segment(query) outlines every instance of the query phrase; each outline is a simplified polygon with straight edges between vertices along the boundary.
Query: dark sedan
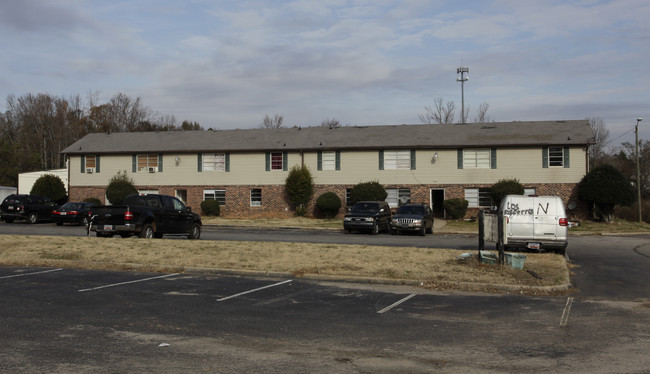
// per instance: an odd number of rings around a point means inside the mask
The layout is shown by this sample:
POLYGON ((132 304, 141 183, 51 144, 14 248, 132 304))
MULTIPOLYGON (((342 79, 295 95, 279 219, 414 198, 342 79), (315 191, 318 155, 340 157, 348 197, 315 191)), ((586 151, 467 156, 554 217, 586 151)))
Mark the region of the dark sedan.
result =
POLYGON ((88 225, 88 215, 89 211, 95 204, 87 202, 68 202, 57 209, 52 211, 52 218, 55 223, 60 226, 66 223, 71 223, 81 225, 88 225))

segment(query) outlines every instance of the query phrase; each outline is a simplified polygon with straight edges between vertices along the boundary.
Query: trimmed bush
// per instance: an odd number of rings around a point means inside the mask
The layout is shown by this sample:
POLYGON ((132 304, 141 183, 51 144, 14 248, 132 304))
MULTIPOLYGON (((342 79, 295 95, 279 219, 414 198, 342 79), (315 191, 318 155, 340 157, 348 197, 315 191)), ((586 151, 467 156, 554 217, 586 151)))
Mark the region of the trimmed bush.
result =
POLYGON ((499 207, 502 199, 508 194, 523 195, 525 191, 523 185, 521 185, 517 179, 502 179, 492 186, 490 190, 491 197, 494 205, 499 207))
POLYGON ((327 218, 331 218, 335 217, 338 213, 341 207, 341 201, 339 197, 333 192, 326 192, 318 197, 316 201, 316 206, 323 214, 327 218))
POLYGON ((134 185, 133 180, 127 176, 127 171, 119 172, 110 179, 109 183, 106 189, 106 196, 109 202, 114 205, 120 205, 126 196, 130 194, 137 194, 138 192, 134 185))
POLYGON ((200 206, 203 214, 209 216, 219 216, 220 212, 220 206, 218 201, 216 200, 206 200, 202 201, 200 206))
POLYGON ((351 189, 350 194, 350 199, 352 204, 353 204, 359 201, 384 201, 387 197, 387 193, 382 185, 375 181, 370 182, 366 182, 360 183, 356 185, 351 189))
POLYGON ((44 196, 59 204, 63 204, 67 201, 67 197, 64 183, 62 181, 59 177, 52 174, 45 174, 37 179, 34 184, 30 192, 32 194, 44 196))
POLYGON ((308 167, 304 166, 296 166, 292 167, 286 179, 285 184, 287 195, 290 201, 295 207, 295 212, 297 216, 303 216, 308 212, 306 207, 313 195, 313 190, 314 188, 312 175, 308 167))
POLYGON ((468 201, 464 199, 457 198, 455 199, 448 199, 443 202, 443 206, 449 218, 456 219, 462 218, 466 215, 468 205, 468 201))

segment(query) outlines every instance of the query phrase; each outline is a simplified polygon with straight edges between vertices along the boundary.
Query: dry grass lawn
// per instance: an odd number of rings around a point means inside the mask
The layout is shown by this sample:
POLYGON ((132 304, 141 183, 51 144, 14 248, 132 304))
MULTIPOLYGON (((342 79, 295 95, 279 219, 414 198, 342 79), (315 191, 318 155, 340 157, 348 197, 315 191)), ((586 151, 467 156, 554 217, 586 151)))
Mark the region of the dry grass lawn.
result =
POLYGON ((466 290, 485 291, 504 290, 500 285, 511 285, 513 291, 529 293, 543 293, 538 289, 531 291, 530 286, 556 286, 568 283, 568 272, 564 257, 551 254, 528 254, 523 271, 504 266, 479 264, 475 261, 461 262, 455 257, 467 251, 444 249, 402 248, 347 245, 264 242, 207 241, 194 241, 183 239, 156 239, 152 240, 112 238, 4 235, 1 239, 3 244, 0 254, 0 264, 26 266, 42 266, 118 270, 161 271, 181 272, 190 270, 223 271, 227 270, 256 272, 274 274, 287 274, 298 277, 342 277, 360 280, 367 279, 378 282, 389 280, 393 282, 419 283, 428 288, 453 288, 466 290), (528 270, 532 271, 542 279, 535 278, 528 270))

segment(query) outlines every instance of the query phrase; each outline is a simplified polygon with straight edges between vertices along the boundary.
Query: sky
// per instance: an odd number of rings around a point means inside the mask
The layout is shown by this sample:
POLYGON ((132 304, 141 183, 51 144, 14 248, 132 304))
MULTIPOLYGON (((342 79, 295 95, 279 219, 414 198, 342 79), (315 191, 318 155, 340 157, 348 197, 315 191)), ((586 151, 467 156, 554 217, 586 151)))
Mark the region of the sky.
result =
POLYGON ((489 104, 488 118, 495 121, 570 120, 601 117, 610 133, 610 146, 633 140, 636 121, 640 116, 639 138, 650 139, 650 4, 647 0, 558 0, 489 0, 481 1, 443 0, 296 0, 292 1, 256 0, 127 0, 0 0, 0 111, 5 112, 7 96, 43 93, 65 98, 79 94, 83 99, 94 93, 102 104, 119 92, 138 99, 156 113, 199 123, 207 129, 243 129, 259 127, 265 115, 283 115, 285 126, 313 126, 334 118, 344 125, 366 126, 421 123, 419 116, 439 98, 460 108, 462 99, 457 67, 469 68, 469 80, 464 83, 464 96, 470 122, 483 102, 489 104))

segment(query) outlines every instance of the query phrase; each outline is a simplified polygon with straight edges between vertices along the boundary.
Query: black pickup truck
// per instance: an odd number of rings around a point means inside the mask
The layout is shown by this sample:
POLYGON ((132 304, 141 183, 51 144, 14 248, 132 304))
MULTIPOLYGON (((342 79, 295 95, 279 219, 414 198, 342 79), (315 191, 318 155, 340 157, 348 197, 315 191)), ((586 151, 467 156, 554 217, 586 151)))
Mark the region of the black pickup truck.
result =
POLYGON ((160 238, 164 235, 186 235, 190 239, 199 239, 202 225, 200 216, 187 207, 177 198, 170 196, 154 194, 133 194, 125 197, 122 205, 93 207, 89 213, 90 218, 89 231, 95 231, 97 237, 111 237, 116 234, 125 237, 136 235, 142 238, 160 238))

